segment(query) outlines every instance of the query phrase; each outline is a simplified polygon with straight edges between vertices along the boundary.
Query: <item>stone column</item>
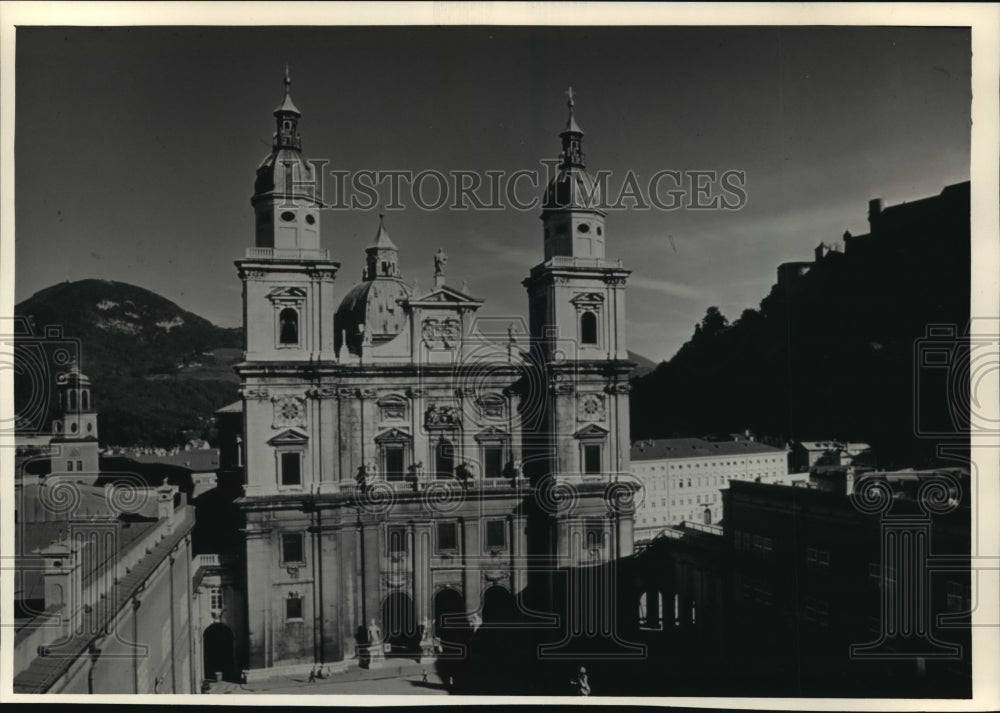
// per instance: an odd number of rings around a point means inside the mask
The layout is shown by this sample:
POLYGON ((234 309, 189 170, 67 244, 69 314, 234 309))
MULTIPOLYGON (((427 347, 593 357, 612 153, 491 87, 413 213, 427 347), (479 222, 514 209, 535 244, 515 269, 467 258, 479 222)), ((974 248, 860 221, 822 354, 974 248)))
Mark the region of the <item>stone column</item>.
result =
POLYGON ((270 601, 271 583, 274 567, 270 528, 262 528, 251 522, 246 529, 246 570, 247 596, 248 660, 249 668, 256 669, 264 668, 270 665, 270 601))
POLYGON ((463 522, 463 578, 464 582, 463 589, 465 601, 466 612, 470 613, 478 610, 480 606, 481 588, 481 578, 480 563, 483 549, 480 532, 480 520, 475 516, 463 522))

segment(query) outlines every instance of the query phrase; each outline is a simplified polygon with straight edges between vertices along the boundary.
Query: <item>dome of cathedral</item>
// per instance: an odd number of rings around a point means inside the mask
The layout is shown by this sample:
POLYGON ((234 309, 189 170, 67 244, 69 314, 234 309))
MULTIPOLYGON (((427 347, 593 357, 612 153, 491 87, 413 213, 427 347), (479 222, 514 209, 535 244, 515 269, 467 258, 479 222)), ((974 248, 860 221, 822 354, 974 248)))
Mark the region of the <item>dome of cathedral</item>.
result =
POLYGON ((335 342, 336 350, 345 343, 352 354, 360 354, 361 346, 366 342, 366 333, 371 344, 376 346, 388 342, 402 332, 406 324, 406 313, 398 301, 411 297, 411 288, 400 278, 381 278, 365 281, 352 288, 344 297, 334 316, 335 342))
POLYGON ((60 373, 57 377, 57 383, 62 386, 66 386, 85 387, 89 386, 91 382, 90 378, 81 372, 75 362, 67 372, 60 373))

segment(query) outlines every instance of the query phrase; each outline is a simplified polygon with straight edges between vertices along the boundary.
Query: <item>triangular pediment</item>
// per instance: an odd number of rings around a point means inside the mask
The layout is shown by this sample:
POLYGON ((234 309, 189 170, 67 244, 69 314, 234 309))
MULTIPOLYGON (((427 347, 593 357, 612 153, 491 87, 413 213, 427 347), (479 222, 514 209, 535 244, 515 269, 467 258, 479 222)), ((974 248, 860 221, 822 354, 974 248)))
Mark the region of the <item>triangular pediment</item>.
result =
POLYGON ((478 442, 487 441, 500 441, 508 439, 508 434, 504 431, 494 426, 490 426, 476 434, 474 437, 478 442))
POLYGON ((293 429, 288 429, 268 439, 267 444, 274 446, 286 446, 305 445, 308 441, 308 436, 303 432, 293 429))
POLYGON ((574 435, 576 439, 597 439, 606 437, 609 432, 605 429, 595 424, 591 424, 576 432, 574 435))
POLYGON ((376 435, 374 439, 376 443, 410 441, 412 437, 409 433, 397 428, 390 428, 376 435))
POLYGON ((596 292, 580 293, 574 297, 569 301, 573 304, 585 304, 604 303, 605 297, 603 294, 596 292))
POLYGON ((268 299, 275 301, 283 301, 300 302, 304 300, 306 296, 306 290, 300 287, 294 286, 286 286, 273 289, 267 294, 268 299))
POLYGON ((424 295, 410 299, 410 303, 429 303, 474 304, 481 304, 482 301, 453 288, 447 285, 443 285, 424 295))

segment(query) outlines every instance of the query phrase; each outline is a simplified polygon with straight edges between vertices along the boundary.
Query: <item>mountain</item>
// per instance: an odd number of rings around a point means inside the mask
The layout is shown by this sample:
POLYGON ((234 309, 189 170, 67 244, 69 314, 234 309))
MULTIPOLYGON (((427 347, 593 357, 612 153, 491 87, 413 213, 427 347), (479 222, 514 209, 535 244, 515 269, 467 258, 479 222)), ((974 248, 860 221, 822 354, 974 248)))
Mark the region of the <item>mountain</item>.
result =
POLYGON ((643 376, 655 370, 657 364, 651 360, 630 350, 628 352, 628 358, 637 364, 631 375, 633 379, 643 376))
MULTIPOLYGON (((29 364, 29 353, 46 354, 41 370, 19 369, 15 378, 15 401, 19 415, 32 398, 38 381, 51 387, 61 359, 53 359, 53 346, 66 341, 79 343, 78 363, 81 371, 91 378, 94 403, 98 411, 101 444, 169 446, 182 444, 192 437, 211 437, 214 410, 238 398, 238 380, 231 367, 242 355, 242 329, 221 328, 150 291, 126 283, 90 279, 52 285, 15 306, 15 316, 25 318, 32 337, 15 337, 21 364, 29 364), (60 326, 63 339, 45 336, 50 326, 60 326), (30 350, 40 343, 45 349, 30 350)), ((50 388, 46 414, 29 425, 45 430, 54 411, 53 392, 50 388)))
POLYGON ((882 465, 931 463, 939 443, 967 444, 968 419, 969 353, 961 340, 969 320, 970 266, 969 182, 946 187, 940 195, 885 208, 879 200, 870 203, 870 233, 856 237, 845 233, 843 246, 819 245, 814 262, 786 263, 778 268, 778 282, 757 309, 747 309, 732 325, 718 309, 711 306, 690 340, 668 361, 633 381, 631 412, 633 439, 750 430, 779 440, 846 439, 871 443, 882 465), (919 352, 932 348, 941 353, 937 362, 924 361, 919 352), (932 329, 942 336, 951 328, 953 335, 928 339, 932 329))

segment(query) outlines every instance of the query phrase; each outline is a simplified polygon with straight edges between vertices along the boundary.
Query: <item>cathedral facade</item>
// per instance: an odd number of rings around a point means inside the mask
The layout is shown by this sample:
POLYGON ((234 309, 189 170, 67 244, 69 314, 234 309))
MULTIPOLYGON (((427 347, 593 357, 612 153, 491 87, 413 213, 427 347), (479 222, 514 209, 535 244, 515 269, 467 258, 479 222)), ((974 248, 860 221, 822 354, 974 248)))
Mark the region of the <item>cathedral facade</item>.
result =
POLYGON ((629 477, 628 362, 625 339, 625 284, 629 271, 605 256, 605 214, 592 205, 594 181, 587 172, 571 98, 558 173, 547 188, 542 216, 542 260, 523 281, 529 300, 528 335, 517 335, 514 325, 493 331, 477 314, 485 302, 448 283, 446 254, 434 255, 433 287, 421 290, 400 275, 397 248, 382 217, 368 248, 363 280, 335 299, 338 264, 320 244, 321 202, 313 187, 313 167, 303 158, 298 110, 291 100, 287 75, 284 101, 274 112, 277 124, 272 150, 257 170, 254 195, 255 243, 236 264, 243 284, 245 360, 236 367, 243 386, 246 484, 240 505, 246 517, 248 670, 354 661, 366 666, 385 656, 445 655, 451 630, 469 621, 498 629, 534 618, 543 627, 562 606, 558 573, 569 568, 601 567, 632 554, 634 480, 629 477))

